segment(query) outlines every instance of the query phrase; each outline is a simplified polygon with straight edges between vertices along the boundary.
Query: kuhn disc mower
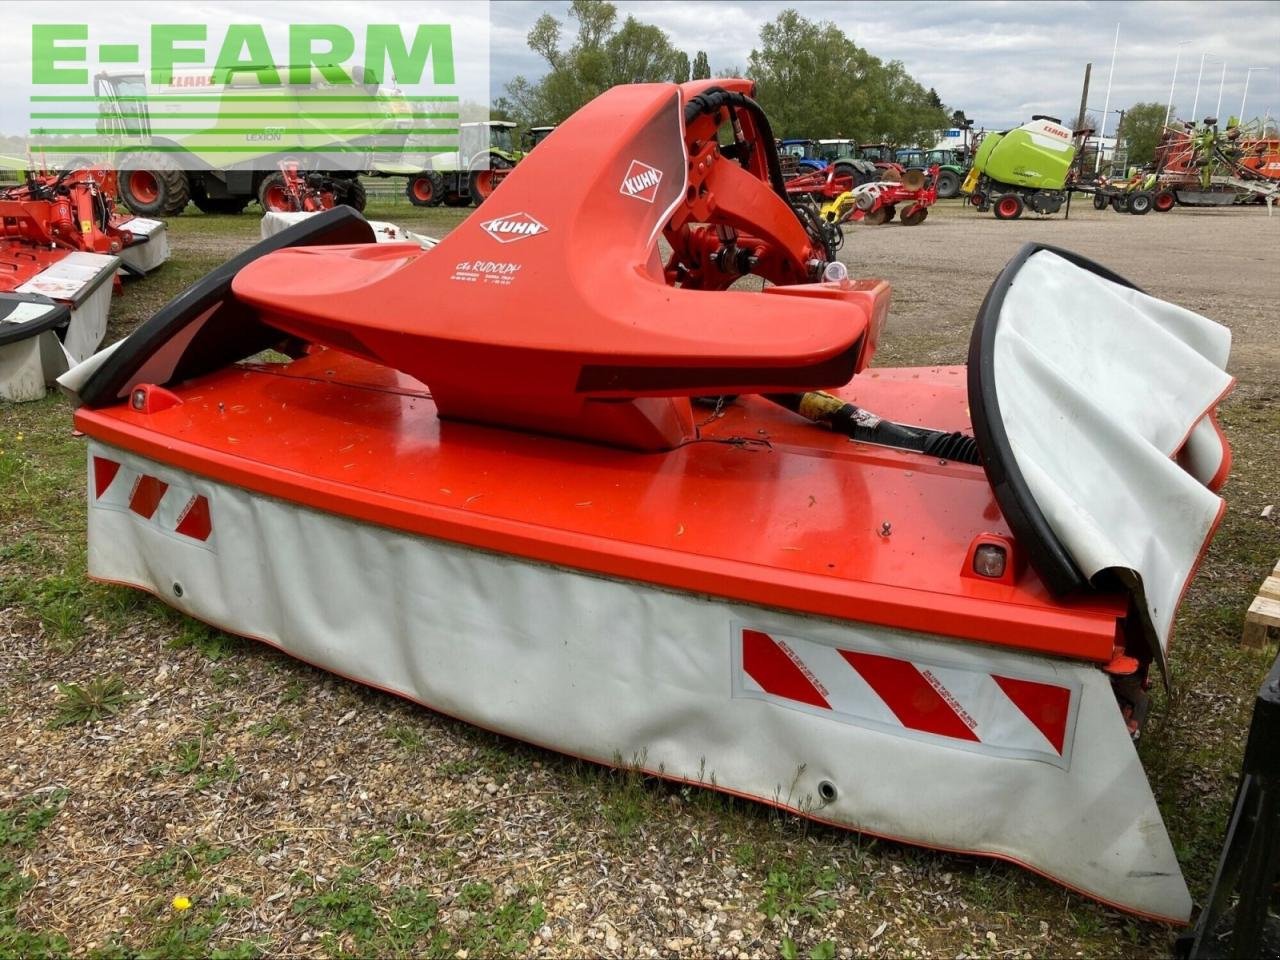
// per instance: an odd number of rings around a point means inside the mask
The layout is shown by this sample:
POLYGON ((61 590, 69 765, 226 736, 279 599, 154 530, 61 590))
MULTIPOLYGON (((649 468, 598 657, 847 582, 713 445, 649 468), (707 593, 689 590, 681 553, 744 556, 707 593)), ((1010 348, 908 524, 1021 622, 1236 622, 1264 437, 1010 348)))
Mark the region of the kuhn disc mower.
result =
POLYGON ((114 174, 101 169, 69 169, 57 174, 27 173, 25 182, 0 193, 0 398, 13 401, 37 399, 44 395, 46 383, 96 352, 104 336, 113 287, 118 269, 142 275, 165 261, 169 252, 164 223, 117 213, 113 204, 114 174))
POLYGON ((745 79, 615 87, 587 105, 511 172, 499 193, 433 248, 381 243, 353 210, 327 210, 233 258, 169 304, 113 351, 65 375, 88 446, 88 566, 91 577, 148 590, 185 613, 480 726, 583 758, 750 797, 820 821, 899 840, 1011 860, 1129 911, 1183 921, 1191 903, 1133 744, 1151 681, 1162 673, 1175 609, 1220 516, 1229 451, 1214 423, 1214 407, 1229 389, 1226 328, 1140 291, 1114 273, 1064 250, 1029 245, 999 276, 977 314, 968 367, 869 369, 891 305, 885 281, 849 278, 820 227, 790 204, 767 121, 745 79), (288 351, 293 362, 261 364, 246 360, 268 346, 288 351), (764 288, 733 288, 750 273, 764 288))
POLYGON ((904 225, 915 226, 927 219, 928 209, 938 199, 938 169, 936 165, 928 171, 910 170, 900 174, 887 170, 882 180, 864 184, 842 194, 822 208, 821 215, 827 222, 840 224, 852 220, 880 225, 894 219, 898 205, 906 205, 900 219, 904 225))

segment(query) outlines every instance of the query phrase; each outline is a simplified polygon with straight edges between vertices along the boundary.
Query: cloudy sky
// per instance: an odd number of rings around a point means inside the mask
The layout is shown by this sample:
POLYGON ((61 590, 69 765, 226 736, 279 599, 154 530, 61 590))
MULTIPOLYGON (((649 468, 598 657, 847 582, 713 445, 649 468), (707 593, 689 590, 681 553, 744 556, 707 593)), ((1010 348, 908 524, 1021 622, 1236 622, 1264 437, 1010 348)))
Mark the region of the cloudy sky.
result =
MULTIPOLYGON (((1121 32, 1110 107, 1124 108, 1140 100, 1167 102, 1179 43, 1183 41, 1175 104, 1190 115, 1202 55, 1207 53, 1198 112, 1203 116, 1216 106, 1224 57, 1226 65, 1222 113, 1239 111, 1248 66, 1267 66, 1269 70, 1251 74, 1248 109, 1280 114, 1280 4, 1264 2, 1004 2, 945 0, 941 2, 792 2, 725 0, 692 3, 615 0, 620 12, 659 26, 690 56, 698 49, 706 49, 714 72, 733 66, 745 66, 762 24, 792 6, 811 19, 833 21, 862 46, 883 59, 900 59, 923 85, 935 87, 949 106, 961 108, 980 125, 1003 128, 1039 112, 1073 118, 1078 107, 1085 63, 1094 63, 1090 102, 1101 115, 1117 22, 1121 32)), ((492 82, 496 91, 514 74, 538 75, 544 66, 527 48, 524 35, 543 10, 564 18, 569 2, 516 1, 491 4, 492 82)))

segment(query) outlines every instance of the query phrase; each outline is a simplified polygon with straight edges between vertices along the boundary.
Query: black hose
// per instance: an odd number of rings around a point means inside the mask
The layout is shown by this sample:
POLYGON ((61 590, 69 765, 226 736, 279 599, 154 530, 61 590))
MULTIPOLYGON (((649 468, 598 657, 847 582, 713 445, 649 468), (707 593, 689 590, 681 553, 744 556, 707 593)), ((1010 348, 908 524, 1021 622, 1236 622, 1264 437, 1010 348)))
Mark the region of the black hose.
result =
POLYGON ((688 126, 701 116, 713 113, 724 107, 735 106, 747 110, 754 118, 759 135, 764 142, 764 152, 771 186, 783 201, 789 201, 770 123, 762 107, 752 98, 744 94, 727 91, 719 87, 713 87, 690 99, 685 109, 685 122, 688 126))
POLYGON ((798 414, 815 423, 822 424, 856 441, 914 451, 939 459, 981 465, 981 460, 975 437, 957 432, 944 432, 928 428, 902 425, 882 418, 823 391, 812 391, 802 394, 768 394, 765 398, 798 414))

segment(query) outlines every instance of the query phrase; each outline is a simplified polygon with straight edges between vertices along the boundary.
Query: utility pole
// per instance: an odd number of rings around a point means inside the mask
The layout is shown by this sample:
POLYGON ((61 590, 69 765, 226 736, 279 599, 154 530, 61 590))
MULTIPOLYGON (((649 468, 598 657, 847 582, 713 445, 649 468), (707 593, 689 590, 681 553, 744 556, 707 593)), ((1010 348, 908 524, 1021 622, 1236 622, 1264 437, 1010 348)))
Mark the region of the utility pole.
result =
MULTIPOLYGON (((1073 133, 1078 134, 1084 126, 1091 73, 1092 63, 1088 62, 1086 66, 1079 110, 1073 133)), ((1067 189, 1066 209, 1064 213, 1064 220, 1069 220, 1072 192, 1072 186, 1069 182, 1067 189)), ((1088 138, 1086 134, 1081 143, 1078 153, 1077 175, 1083 164, 1083 149, 1088 138)))
POLYGON ((1090 82, 1092 64, 1090 61, 1086 66, 1079 111, 1075 126, 1075 131, 1079 131, 1084 126, 1084 122, 1087 110, 1087 101, 1090 82))

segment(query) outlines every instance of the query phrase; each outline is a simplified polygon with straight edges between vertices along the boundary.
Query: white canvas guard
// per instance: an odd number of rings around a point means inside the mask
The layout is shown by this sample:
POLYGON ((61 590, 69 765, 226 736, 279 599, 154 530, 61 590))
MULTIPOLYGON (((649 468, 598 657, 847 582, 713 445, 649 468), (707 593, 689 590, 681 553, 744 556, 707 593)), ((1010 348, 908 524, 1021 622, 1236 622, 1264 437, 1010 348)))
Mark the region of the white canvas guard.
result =
POLYGON ((850 622, 830 621, 559 568, 354 521, 214 481, 91 440, 89 447, 88 569, 92 577, 149 590, 174 607, 218 627, 264 641, 308 662, 492 730, 572 755, 734 792, 829 823, 941 849, 985 854, 1013 861, 1123 909, 1180 923, 1192 906, 1173 850, 1107 678, 1097 667, 850 622))
POLYGON ((1002 420, 1019 468, 1048 523, 1086 577, 1116 569, 1136 577, 1162 650, 1167 646, 1176 607, 1223 508, 1223 501, 1206 486, 1219 472, 1228 453, 1212 421, 1213 410, 1235 382, 1224 369, 1230 347, 1230 331, 1207 318, 1095 275, 1050 251, 1035 252, 1015 275, 1002 306, 995 342, 996 387, 1002 420))
POLYGON ((131 217, 119 225, 136 236, 147 238, 146 242, 133 244, 120 252, 119 256, 124 266, 131 272, 138 275, 145 275, 166 262, 170 254, 170 249, 166 226, 163 221, 140 217, 131 217))

